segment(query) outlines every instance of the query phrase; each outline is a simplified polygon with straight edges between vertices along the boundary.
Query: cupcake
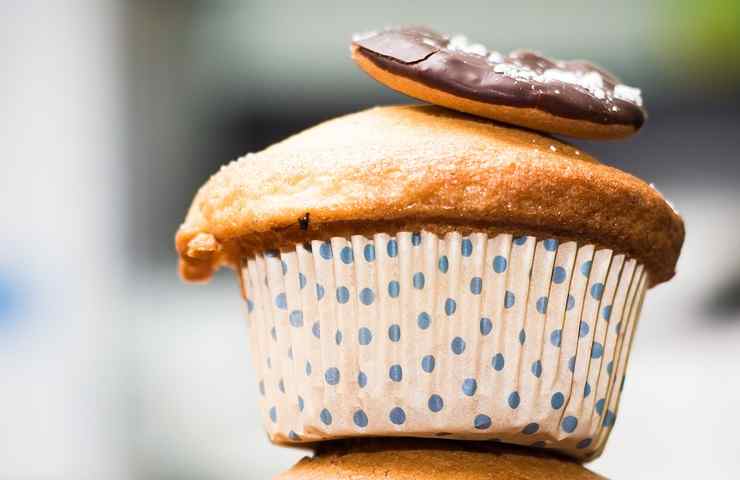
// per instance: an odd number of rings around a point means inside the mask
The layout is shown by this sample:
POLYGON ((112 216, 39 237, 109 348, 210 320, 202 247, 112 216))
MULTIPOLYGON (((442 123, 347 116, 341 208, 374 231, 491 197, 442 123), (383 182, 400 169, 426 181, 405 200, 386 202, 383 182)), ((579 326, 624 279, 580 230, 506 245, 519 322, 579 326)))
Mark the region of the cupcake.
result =
POLYGON ((175 240, 183 279, 205 281, 221 266, 233 267, 241 285, 265 428, 274 443, 294 444, 352 437, 442 437, 459 440, 486 440, 551 449, 584 460, 599 455, 616 420, 630 349, 646 290, 673 277, 684 234, 683 221, 658 191, 644 182, 550 136, 433 106, 397 106, 376 108, 331 120, 223 167, 198 192, 175 240))

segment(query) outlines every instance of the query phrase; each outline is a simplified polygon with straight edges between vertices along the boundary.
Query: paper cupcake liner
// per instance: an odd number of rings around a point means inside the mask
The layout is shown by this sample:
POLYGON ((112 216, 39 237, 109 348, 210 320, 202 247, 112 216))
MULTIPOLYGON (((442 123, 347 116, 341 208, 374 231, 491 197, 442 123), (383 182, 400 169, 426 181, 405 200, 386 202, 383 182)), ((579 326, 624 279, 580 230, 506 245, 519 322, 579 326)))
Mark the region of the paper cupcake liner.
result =
POLYGON ((271 251, 244 260, 240 278, 247 305, 251 347, 261 394, 261 405, 269 438, 278 443, 310 442, 346 437, 379 436, 443 437, 464 440, 493 440, 515 444, 550 448, 585 460, 601 453, 615 419, 629 351, 646 286, 646 271, 634 260, 594 246, 525 236, 448 233, 443 238, 431 233, 400 232, 394 237, 384 233, 296 245, 294 251, 271 251))

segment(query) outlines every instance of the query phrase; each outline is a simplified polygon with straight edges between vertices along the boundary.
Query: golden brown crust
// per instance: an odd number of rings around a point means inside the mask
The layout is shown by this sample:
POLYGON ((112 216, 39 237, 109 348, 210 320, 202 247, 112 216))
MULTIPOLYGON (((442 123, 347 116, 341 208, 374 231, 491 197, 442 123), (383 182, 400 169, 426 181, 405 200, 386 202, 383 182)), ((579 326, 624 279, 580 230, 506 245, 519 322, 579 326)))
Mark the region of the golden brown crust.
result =
POLYGON ((305 241, 352 233, 425 229, 441 234, 451 230, 523 233, 594 243, 631 255, 647 265, 652 285, 671 279, 684 237, 683 221, 657 191, 628 173, 600 164, 589 156, 553 138, 431 106, 398 106, 377 108, 331 120, 221 168, 199 191, 176 237, 181 273, 186 280, 205 280, 222 264, 237 265, 241 256, 305 241))
POLYGON ((352 46, 352 58, 363 70, 380 83, 411 97, 455 110, 540 131, 557 133, 578 138, 593 139, 617 139, 627 137, 635 133, 637 129, 632 125, 602 124, 557 116, 535 108, 521 108, 494 104, 473 100, 439 90, 402 76, 384 70, 359 53, 357 46, 352 46))
POLYGON ((598 480, 603 478, 575 462, 534 450, 521 448, 511 448, 489 442, 459 442, 438 440, 404 439, 377 439, 326 444, 313 458, 305 458, 289 470, 277 476, 275 480, 386 480, 539 480, 543 479, 558 480, 598 480))

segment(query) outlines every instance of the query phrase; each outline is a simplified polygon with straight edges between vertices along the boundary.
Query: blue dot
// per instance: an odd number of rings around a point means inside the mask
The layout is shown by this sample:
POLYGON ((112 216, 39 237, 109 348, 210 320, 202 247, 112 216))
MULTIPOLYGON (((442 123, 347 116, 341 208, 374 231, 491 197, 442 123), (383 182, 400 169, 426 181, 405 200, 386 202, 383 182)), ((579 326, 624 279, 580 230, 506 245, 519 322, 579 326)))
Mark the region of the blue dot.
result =
POLYGON ((323 298, 325 294, 325 290, 323 286, 319 284, 316 284, 316 296, 319 301, 323 298))
POLYGON ((591 270, 592 266, 592 262, 593 261, 589 260, 583 263, 580 268, 580 272, 586 277, 589 277, 591 270))
POLYGON ((358 331, 358 343, 363 346, 371 343, 372 339, 372 333, 370 329, 366 327, 361 327, 358 331))
POLYGON ((461 243, 461 252, 462 256, 466 257, 470 257, 472 254, 473 249, 473 245, 470 239, 463 239, 461 243))
POLYGON ((248 299, 246 300, 247 306, 247 312, 251 314, 254 309, 254 303, 252 300, 248 299))
POLYGON ((507 290, 505 293, 504 302, 504 307, 506 308, 510 308, 514 305, 515 301, 515 296, 512 292, 507 290))
POLYGON ((480 319, 480 331, 481 335, 486 336, 490 334, 493 328, 493 325, 491 319, 486 317, 484 317, 480 319))
POLYGON ((513 391, 509 396, 507 401, 510 408, 513 409, 517 409, 520 404, 520 396, 517 391, 513 391))
POLYGON ((422 358, 421 364, 422 368, 426 373, 430 373, 434 370, 435 366, 435 357, 432 355, 427 355, 422 358))
POLYGON ((321 257, 327 260, 331 259, 333 255, 331 244, 328 241, 321 244, 319 251, 321 257))
POLYGON ((299 284, 299 288, 302 289, 306 286, 307 282, 307 280, 304 274, 300 272, 298 274, 299 284))
POLYGON ((568 369, 572 372, 574 372, 575 368, 576 361, 576 357, 574 356, 573 356, 569 359, 568 364, 568 369))
POLYGON ((398 425, 402 425, 406 419, 406 415, 403 409, 399 407, 395 407, 390 411, 389 415, 389 419, 393 424, 398 425))
POLYGON ((418 232, 413 232, 412 235, 411 239, 413 247, 414 246, 418 246, 421 244, 422 240, 421 234, 418 232))
POLYGON ((277 341, 277 336, 276 327, 274 326, 272 326, 270 332, 271 336, 274 341, 277 341))
POLYGON ((287 309, 287 298, 285 293, 281 293, 276 296, 275 301, 276 306, 281 309, 287 309))
POLYGON ((363 410, 359 410, 354 413, 353 417, 353 421, 355 425, 361 428, 367 427, 368 423, 368 418, 366 414, 363 410))
POLYGON ((545 249, 552 252, 556 250, 558 246, 558 241, 554 239, 545 239, 543 243, 545 249))
POLYGON ((395 382, 400 382, 402 379, 403 375, 401 366, 397 364, 395 364, 390 367, 389 372, 389 378, 395 382))
POLYGON ((397 256, 398 252, 398 245, 396 240, 394 239, 390 239, 387 245, 387 255, 392 258, 397 256))
POLYGON ((431 319, 430 315, 426 312, 422 312, 418 315, 417 319, 417 323, 420 329, 424 330, 428 328, 429 327, 431 323, 431 319))
POLYGON ((451 341, 451 346, 452 352, 458 355, 462 354, 464 352, 466 345, 464 340, 460 337, 456 337, 451 341))
POLYGON ((595 409, 598 414, 602 416, 603 412, 605 404, 605 399, 603 398, 598 400, 595 404, 595 409))
POLYGON ((527 240, 527 236, 518 236, 513 239, 513 243, 519 246, 521 246, 525 244, 527 240))
POLYGON ((522 433, 526 435, 531 435, 537 433, 539 429, 540 428, 538 423, 528 423, 522 430, 522 433))
POLYGON ((449 261, 447 256, 441 256, 439 260, 438 265, 439 270, 443 273, 447 273, 447 272, 449 268, 449 261))
POLYGON ((532 374, 536 377, 541 377, 543 368, 540 360, 538 360, 532 363, 531 370, 532 374))
POLYGON ((485 430, 491 427, 492 424, 491 419, 488 415, 480 414, 475 417, 473 424, 475 429, 481 430, 485 430))
POLYGON ((395 298, 399 296, 400 292, 400 285, 398 281, 393 280, 389 282, 388 287, 388 293, 391 298, 395 298))
POLYGON ((275 423, 277 422, 277 410, 275 406, 274 406, 270 408, 269 412, 269 416, 272 422, 275 423))
POLYGON ((366 305, 370 305, 373 303, 374 299, 374 293, 372 289, 368 288, 363 288, 360 293, 360 300, 362 304, 366 305))
POLYGON ((367 376, 364 372, 360 372, 359 371, 357 380, 360 388, 364 388, 367 384, 367 376))
POLYGON ((320 415, 320 419, 324 424, 328 426, 332 424, 332 416, 330 412, 325 408, 321 410, 320 415))
POLYGON ((563 405, 565 400, 564 395, 560 392, 555 392, 551 397, 551 407, 556 410, 560 409, 563 405))
POLYGON ((547 310, 548 302, 548 298, 543 296, 538 299, 536 303, 536 307, 537 311, 541 314, 545 314, 547 310))
POLYGON ((304 399, 300 396, 298 396, 297 399, 299 411, 303 412, 305 405, 304 399))
POLYGON ((502 371, 505 365, 505 359, 503 355, 504 354, 498 353, 492 357, 492 367, 497 371, 502 371))
POLYGON ((425 277, 423 273, 422 272, 418 272, 413 275, 413 277, 412 281, 414 289, 423 289, 425 284, 425 277))
POLYGON ((300 441, 301 439, 299 435, 292 430, 290 430, 288 435, 290 440, 296 441, 300 441))
POLYGON ((558 284, 560 284, 564 282, 567 276, 567 272, 566 271, 563 267, 559 266, 558 266, 554 268, 553 273, 552 279, 553 283, 558 284))
POLYGON ((493 270, 497 273, 502 273, 506 271, 507 267, 507 259, 502 256, 498 255, 494 257, 492 265, 493 265, 493 270))
POLYGON ((335 342, 337 346, 341 345, 343 339, 343 335, 340 329, 335 332, 335 342))
POLYGON ((473 277, 470 282, 470 289, 471 293, 475 295, 479 295, 481 293, 482 289, 482 279, 479 277, 473 277))
POLYGON ((604 417, 602 424, 603 427, 611 427, 614 425, 616 418, 615 414, 611 410, 607 410, 607 412, 605 416, 604 417))
POLYGON ((578 422, 577 418, 573 416, 568 416, 563 419, 561 426, 564 431, 568 433, 571 433, 576 429, 578 422))
POLYGON ((608 375, 610 376, 612 375, 613 367, 613 361, 610 361, 607 365, 606 370, 608 375))
POLYGON ((283 379, 281 378, 278 383, 278 389, 282 392, 280 393, 285 393, 285 388, 283 379))
POLYGON ((574 308, 575 306, 575 298, 571 295, 569 294, 567 298, 566 305, 566 310, 568 310, 568 311, 574 308))
POLYGON ((518 336, 519 343, 523 345, 525 343, 526 339, 526 333, 524 329, 521 329, 518 336))
POLYGON ((317 321, 313 323, 312 328, 312 333, 316 338, 320 338, 320 323, 317 321))
POLYGON ((602 297, 604 292, 604 284, 602 283, 596 283, 592 285, 590 292, 591 296, 596 300, 601 300, 602 297))
POLYGON ((343 304, 347 303, 349 300, 350 295, 348 290, 347 287, 341 286, 337 288, 336 292, 336 296, 338 303, 343 304))
POLYGON ((337 367, 329 367, 325 372, 325 380, 327 384, 332 385, 338 385, 340 378, 340 373, 337 367))
POLYGON ((310 376, 312 372, 312 367, 310 362, 308 360, 305 365, 305 372, 307 376, 310 376))
POLYGON ((592 390, 590 384, 587 382, 584 387, 583 397, 586 398, 589 396, 592 390))
POLYGON ((439 412, 443 409, 444 403, 442 397, 436 394, 430 396, 428 402, 428 406, 429 410, 435 413, 439 412))
POLYGON ((602 310, 602 314, 603 318, 607 321, 609 321, 611 316, 612 310, 612 305, 607 305, 609 306, 605 306, 602 310))
POLYGON ((591 354, 591 358, 596 359, 602 357, 603 353, 603 345, 597 342, 594 342, 592 346, 591 354))
POLYGON ((576 448, 579 449, 583 449, 588 448, 591 444, 593 439, 589 438, 585 438, 577 443, 576 448))
POLYGON ((281 260, 281 266, 283 275, 287 274, 288 268, 287 263, 283 260, 281 260))
POLYGON ((397 342, 400 341, 401 334, 401 330, 400 325, 396 324, 394 324, 389 327, 388 331, 388 335, 389 339, 393 342, 397 342))
POLYGON ((444 306, 445 312, 448 316, 454 314, 456 310, 456 304, 455 300, 451 298, 447 298, 445 301, 445 305, 444 306))
POLYGON ((463 393, 467 396, 473 396, 477 389, 477 381, 473 378, 468 378, 463 381, 462 388, 463 393))
POLYGON ((349 264, 353 263, 354 257, 352 249, 348 246, 344 246, 340 252, 340 256, 341 260, 344 264, 349 264))
POLYGON ((561 347, 562 337, 562 333, 561 329, 556 329, 551 332, 550 337, 550 342, 553 346, 557 347, 561 347))
POLYGON ((363 250, 363 254, 365 259, 367 262, 371 262, 375 260, 376 255, 375 254, 375 248, 373 244, 366 244, 363 250))
POLYGON ((289 317, 289 321, 292 326, 298 328, 303 326, 303 312, 300 310, 295 310, 290 313, 289 317))
POLYGON ((258 385, 260 394, 263 396, 265 395, 265 390, 264 381, 261 380, 258 385))

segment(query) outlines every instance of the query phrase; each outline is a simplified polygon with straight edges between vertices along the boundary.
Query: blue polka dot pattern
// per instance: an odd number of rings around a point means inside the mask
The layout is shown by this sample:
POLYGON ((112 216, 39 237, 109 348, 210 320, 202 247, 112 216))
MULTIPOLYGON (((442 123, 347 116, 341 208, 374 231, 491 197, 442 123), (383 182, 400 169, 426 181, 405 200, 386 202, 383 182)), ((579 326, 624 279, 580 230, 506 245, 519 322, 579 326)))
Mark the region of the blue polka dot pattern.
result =
POLYGON ((528 424, 522 429, 522 433, 526 435, 531 435, 537 433, 538 430, 539 432, 539 424, 534 422, 528 424))
POLYGON ((312 333, 316 338, 320 338, 320 324, 317 320, 317 322, 314 322, 312 326, 312 333))
POLYGON ((349 300, 350 295, 348 290, 347 287, 342 286, 337 288, 336 293, 336 298, 338 303, 342 304, 346 304, 349 300))
POLYGON ((586 398, 589 396, 592 390, 591 387, 591 385, 587 382, 584 387, 583 397, 586 398))
POLYGON ((304 399, 300 396, 297 397, 297 402, 299 410, 300 411, 302 412, 304 410, 305 404, 304 399))
POLYGON ((477 295, 481 294, 482 290, 482 279, 479 277, 473 277, 470 282, 470 290, 472 294, 477 295))
POLYGON ((465 350, 466 346, 465 341, 460 337, 456 337, 452 340, 451 345, 451 349, 454 354, 458 355, 462 354, 465 350))
POLYGON ((447 298, 444 305, 445 313, 449 316, 454 314, 456 310, 457 306, 455 300, 451 298, 447 298))
POLYGON ((507 267, 507 259, 504 257, 499 255, 494 257, 492 264, 494 272, 498 273, 502 273, 506 271, 507 267))
POLYGON ((329 242, 326 242, 322 243, 319 250, 320 256, 326 260, 328 260, 332 259, 333 254, 331 245, 329 242))
POLYGON ((389 282, 388 287, 388 293, 391 298, 396 298, 399 296, 400 292, 400 285, 398 281, 393 280, 389 282))
POLYGON ((561 329, 556 329, 551 332, 550 337, 550 342, 553 346, 557 347, 561 347, 562 338, 562 333, 561 329))
POLYGON ((609 361, 606 367, 607 374, 610 376, 611 376, 613 369, 613 361, 609 361))
POLYGON ((275 423, 277 422, 277 410, 275 406, 274 406, 270 408, 269 412, 269 416, 272 422, 275 423))
POLYGON ((287 274, 288 268, 287 263, 283 260, 281 260, 281 267, 283 275, 287 274))
POLYGON ((534 361, 531 367, 531 371, 534 376, 538 378, 542 375, 542 371, 543 369, 542 364, 540 360, 534 361))
POLYGON ((358 410, 354 413, 353 417, 353 421, 355 425, 361 428, 363 428, 367 427, 368 423, 368 418, 366 414, 363 410, 358 410))
POLYGON ((488 415, 480 414, 474 418, 473 424, 475 429, 480 430, 485 430, 490 428, 492 424, 491 419, 488 415))
POLYGON ((472 254, 473 249, 473 245, 470 239, 463 239, 461 243, 461 253, 463 257, 470 257, 472 254))
POLYGON ((543 296, 538 299, 536 303, 536 307, 537 311, 541 314, 545 314, 547 310, 548 300, 548 298, 543 296))
POLYGON ((300 441, 300 436, 293 431, 291 430, 288 435, 290 440, 296 441, 300 441))
POLYGON ((316 284, 316 297, 319 301, 323 298, 325 294, 325 290, 323 286, 319 284, 316 284))
POLYGON ((518 336, 519 343, 523 345, 525 343, 526 339, 526 333, 524 329, 521 329, 518 336))
POLYGON ((412 246, 418 246, 421 244, 422 240, 421 234, 418 232, 414 232, 411 238, 412 246))
POLYGON ((368 262, 372 262, 374 261, 376 256, 375 252, 375 248, 373 244, 366 244, 363 250, 363 255, 366 261, 368 262))
POLYGON ((299 282, 299 288, 302 289, 306 286, 307 282, 307 280, 304 274, 299 272, 298 276, 299 282))
POLYGON ((400 341, 401 335, 401 329, 400 325, 396 324, 394 324, 389 327, 388 332, 388 336, 391 342, 396 342, 400 341))
POLYGON ((417 317, 417 323, 420 329, 424 330, 428 328, 430 328, 429 327, 431 323, 431 319, 430 315, 426 312, 421 312, 417 317))
POLYGON ((443 273, 447 273, 447 272, 449 268, 449 261, 447 256, 441 256, 439 260, 438 265, 439 270, 443 273))
POLYGON ((551 397, 551 407, 556 410, 560 409, 563 405, 565 400, 564 395, 560 392, 555 392, 551 397))
POLYGON ((505 293, 504 302, 504 307, 508 309, 509 308, 513 307, 515 303, 515 296, 513 292, 507 290, 505 293))
POLYGON ((360 388, 364 388, 367 384, 367 375, 363 372, 362 371, 358 373, 357 381, 360 388))
POLYGON ((584 337, 588 335, 590 331, 590 329, 589 325, 585 321, 581 321, 579 325, 579 337, 584 337))
POLYGON ((602 426, 608 428, 613 426, 615 422, 616 418, 615 414, 610 410, 609 409, 603 419, 602 426))
POLYGON ((340 371, 335 367, 331 367, 326 370, 324 375, 326 383, 330 385, 338 385, 340 378, 340 371))
POLYGON ((406 415, 403 409, 399 407, 395 407, 390 411, 389 415, 389 419, 393 424, 398 425, 402 425, 406 420, 406 415))
POLYGON ((353 251, 352 250, 349 246, 344 246, 340 252, 340 256, 341 260, 343 263, 348 265, 352 263, 353 263, 354 259, 353 251))
POLYGON ((422 368, 425 372, 429 373, 433 372, 433 371, 435 367, 435 357, 432 355, 427 355, 422 358, 421 364, 422 368))
POLYGON ((504 354, 498 353, 492 357, 492 368, 494 368, 494 370, 499 371, 503 370, 503 369, 505 365, 505 359, 503 355, 504 354))
POLYGON ((520 404, 520 396, 518 392, 514 391, 509 396, 507 400, 508 406, 512 409, 517 409, 520 404))
POLYGON ((558 241, 554 239, 546 239, 548 240, 544 240, 543 244, 545 249, 548 251, 553 252, 557 249, 558 245, 558 241))
POLYGON ((576 448, 580 449, 584 449, 589 447, 590 446, 592 442, 592 438, 585 438, 577 443, 576 448))
POLYGON ((558 266, 554 268, 552 278, 553 283, 557 284, 561 284, 562 283, 566 280, 567 274, 566 270, 562 267, 558 266))
POLYGON ((358 343, 363 346, 371 344, 372 339, 372 333, 370 329, 366 327, 361 327, 358 331, 358 343))
POLYGON ((363 288, 360 293, 360 300, 362 304, 367 305, 371 305, 374 301, 375 296, 373 290, 369 288, 363 288))
POLYGON ((578 421, 576 417, 572 416, 566 416, 563 420, 561 424, 561 428, 567 433, 572 433, 577 427, 578 421))
POLYGON ((387 249, 387 255, 392 258, 396 257, 398 254, 398 245, 396 240, 394 239, 390 239, 387 245, 386 251, 387 249))
POLYGON ((590 293, 593 299, 597 300, 601 300, 602 297, 604 292, 604 284, 602 283, 594 283, 591 288, 590 293))
POLYGON ((414 288, 417 289, 423 289, 425 284, 425 277, 423 273, 422 272, 418 272, 413 275, 412 282, 414 288))
POLYGON ((287 309, 287 298, 285 293, 281 293, 276 296, 275 301, 276 306, 281 309, 287 309))
POLYGON ((468 378, 463 381, 462 385, 462 389, 463 393, 467 396, 473 396, 477 389, 477 381, 473 378, 468 378))
POLYGON ((593 261, 589 260, 583 263, 580 268, 580 271, 583 276, 588 277, 590 276, 590 274, 592 266, 592 262, 593 261))
POLYGON ((248 313, 252 313, 254 309, 254 303, 252 300, 248 299, 246 300, 247 306, 247 311, 248 313))
POLYGON ((603 398, 598 400, 595 404, 595 411, 600 415, 604 414, 603 413, 604 408, 605 404, 605 398, 604 400, 603 398))
POLYGON ((602 310, 602 314, 603 318, 607 321, 609 321, 611 317, 612 307, 612 305, 606 305, 602 310))
POLYGON ((573 356, 569 359, 568 364, 568 368, 572 374, 575 370, 576 358, 577 357, 573 356))
POLYGON ((601 343, 596 342, 592 345, 591 354, 591 358, 596 359, 601 358, 603 354, 603 347, 601 343))
POLYGON ((486 336, 490 334, 493 328, 493 325, 491 319, 486 317, 484 317, 480 319, 480 331, 481 335, 486 336))
POLYGON ((302 327, 304 323, 303 320, 303 312, 300 310, 295 310, 290 313, 289 317, 289 321, 292 326, 298 328, 302 327))
POLYGON ((390 367, 389 372, 389 377, 392 381, 396 382, 400 382, 402 379, 403 375, 401 366, 397 364, 395 364, 390 367))
POLYGON ((343 335, 340 329, 335 332, 335 342, 337 346, 341 345, 343 339, 343 335))
POLYGON ((566 310, 570 311, 571 310, 575 307, 575 298, 571 295, 570 294, 567 296, 566 305, 566 310))
POLYGON ((312 366, 310 362, 308 360, 305 365, 305 372, 307 376, 310 376, 312 372, 312 366))
POLYGON ((320 415, 320 419, 322 423, 328 426, 332 424, 333 419, 331 413, 325 408, 321 410, 320 415))
POLYGON ((285 388, 283 379, 280 379, 278 383, 278 388, 281 393, 285 393, 285 388))
POLYGON ((518 246, 521 246, 525 244, 527 240, 527 237, 525 236, 518 236, 513 239, 513 243, 518 246))
POLYGON ((436 394, 432 394, 428 401, 428 407, 430 411, 436 413, 442 410, 444 406, 444 402, 442 397, 436 394))

